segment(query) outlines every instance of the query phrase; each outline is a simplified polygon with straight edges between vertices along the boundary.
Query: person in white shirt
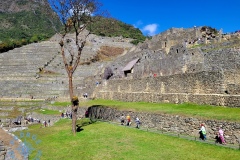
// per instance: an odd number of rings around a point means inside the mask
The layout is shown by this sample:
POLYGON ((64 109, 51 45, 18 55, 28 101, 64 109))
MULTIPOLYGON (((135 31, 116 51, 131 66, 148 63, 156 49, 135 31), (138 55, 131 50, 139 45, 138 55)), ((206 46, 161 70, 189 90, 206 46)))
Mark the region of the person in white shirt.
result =
POLYGON ((199 136, 200 139, 205 141, 207 139, 206 136, 206 130, 204 124, 199 125, 201 126, 200 131, 199 129, 200 138, 199 136))

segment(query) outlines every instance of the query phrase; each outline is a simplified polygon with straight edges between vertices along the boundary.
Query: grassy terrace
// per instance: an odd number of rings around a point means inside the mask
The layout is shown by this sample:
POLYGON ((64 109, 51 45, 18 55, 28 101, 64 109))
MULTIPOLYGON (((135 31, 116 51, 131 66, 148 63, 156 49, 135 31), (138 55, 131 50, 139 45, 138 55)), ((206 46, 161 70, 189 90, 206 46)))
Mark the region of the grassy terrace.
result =
POLYGON ((9 113, 8 114, 8 116, 3 116, 6 118, 16 118, 17 116, 22 115, 22 112, 18 109, 20 108, 29 109, 33 107, 39 107, 45 102, 42 100, 26 99, 17 99, 5 98, 1 98, 0 101, 0 113, 3 112, 9 113), (14 108, 11 110, 5 110, 3 109, 8 109, 6 108, 14 108))
MULTIPOLYGON (((100 105, 112 107, 117 108, 120 110, 127 110, 143 112, 159 113, 176 114, 186 116, 196 117, 206 119, 211 119, 222 120, 227 121, 240 122, 240 108, 234 108, 224 107, 205 105, 200 105, 187 103, 181 104, 158 103, 136 102, 123 102, 117 101, 103 100, 99 99, 97 100, 93 100, 80 102, 80 106, 85 106, 100 105)), ((51 105, 58 106, 66 106, 70 104, 69 102, 55 102, 55 103, 51 105)))
POLYGON ((39 110, 35 110, 33 111, 41 114, 52 115, 60 115, 59 111, 46 109, 37 109, 39 110))
MULTIPOLYGON (((84 160, 140 160, 148 159, 149 160, 197 160, 202 157, 206 160, 236 160, 240 159, 240 154, 239 150, 229 148, 185 139, 153 132, 148 132, 145 130, 132 128, 99 121, 93 123, 88 119, 82 119, 77 122, 81 127, 75 136, 72 135, 71 130, 71 119, 62 119, 50 127, 41 128, 39 124, 30 126, 27 131, 16 133, 24 141, 31 146, 30 159, 39 158, 42 160, 56 160, 60 159, 75 160, 79 159, 84 160), (34 141, 33 136, 36 140, 34 141), (37 141, 41 143, 36 143, 37 141)), ((124 102, 105 100, 98 100, 80 101, 80 107, 88 107, 94 105, 102 105, 117 108, 120 110, 127 110, 143 112, 160 113, 175 114, 195 117, 199 117, 207 119, 214 119, 238 122, 240 122, 240 108, 233 108, 213 106, 190 104, 187 103, 178 105, 174 104, 168 104, 137 102, 124 102)), ((66 106, 71 104, 68 102, 54 102, 56 103, 46 105, 59 106, 66 106)), ((57 112, 50 110, 39 110, 40 113, 47 114, 54 114, 57 112)))
POLYGON ((31 145, 33 149, 30 156, 30 159, 39 158, 42 160, 57 160, 61 159, 65 160, 75 160, 79 159, 84 160, 144 160, 153 160, 198 160, 199 158, 204 156, 204 160, 240 160, 240 155, 239 150, 236 150, 194 141, 190 141, 174 137, 145 131, 118 125, 102 122, 97 122, 88 124, 89 119, 83 119, 77 123, 82 126, 80 131, 74 137, 71 132, 71 119, 62 119, 53 126, 52 127, 42 128, 38 125, 31 126, 28 131, 21 133, 26 140, 31 145), (36 141, 33 141, 32 138, 27 138, 27 133, 30 133, 30 136, 37 136, 36 141), (39 144, 35 144, 38 140, 42 141, 39 144), (40 153, 37 157, 38 150, 40 153))
MULTIPOLYGON (((227 121, 240 122, 240 108, 232 108, 219 106, 201 105, 186 103, 180 104, 158 103, 136 102, 126 102, 116 101, 97 99, 98 100, 80 101, 80 107, 89 107, 95 105, 101 105, 116 108, 120 110, 125 110, 142 112, 161 113, 173 114, 178 115, 196 117, 206 119, 211 119, 227 121)), ((56 102, 52 104, 51 103, 47 104, 42 101, 23 101, 11 102, 2 100, 0 104, 5 107, 10 106, 8 107, 14 106, 14 110, 10 111, 10 115, 15 117, 21 113, 17 109, 17 107, 29 107, 33 106, 46 105, 64 107, 70 105, 70 102, 56 102)), ((45 111, 41 110, 36 110, 36 112, 44 114, 51 114, 49 115, 59 114, 59 111, 47 110, 45 108, 45 111)), ((0 111, 1 112, 7 112, 5 111, 0 111)))

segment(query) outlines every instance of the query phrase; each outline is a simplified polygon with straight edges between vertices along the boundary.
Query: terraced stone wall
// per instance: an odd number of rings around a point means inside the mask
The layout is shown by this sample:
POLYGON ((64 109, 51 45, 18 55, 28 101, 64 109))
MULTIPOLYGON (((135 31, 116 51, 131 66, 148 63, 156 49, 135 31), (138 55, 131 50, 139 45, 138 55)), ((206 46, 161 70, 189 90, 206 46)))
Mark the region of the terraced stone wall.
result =
POLYGON ((229 83, 226 79, 224 74, 220 72, 200 72, 198 73, 180 74, 168 76, 156 77, 150 77, 142 79, 132 79, 110 80, 103 83, 97 88, 92 96, 95 98, 100 98, 113 100, 130 101, 162 102, 179 103, 190 102, 200 104, 204 104, 225 106, 236 107, 240 107, 240 95, 239 97, 240 89, 240 84, 236 82, 237 83, 229 83))

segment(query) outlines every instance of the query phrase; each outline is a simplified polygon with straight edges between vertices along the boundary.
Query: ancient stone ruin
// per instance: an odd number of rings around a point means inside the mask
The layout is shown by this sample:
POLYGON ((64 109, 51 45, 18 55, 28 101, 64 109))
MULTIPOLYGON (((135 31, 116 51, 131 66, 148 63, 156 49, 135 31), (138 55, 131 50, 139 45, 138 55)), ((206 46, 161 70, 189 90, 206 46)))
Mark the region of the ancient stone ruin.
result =
POLYGON ((198 27, 200 28, 180 29, 173 28, 156 36, 131 50, 126 54, 112 62, 111 66, 114 74, 110 80, 106 81, 94 91, 93 97, 111 99, 125 101, 135 101, 164 102, 179 103, 190 102, 200 104, 205 104, 236 107, 239 107, 240 101, 239 93, 240 89, 239 82, 240 70, 240 34, 224 35, 220 32, 207 27, 198 27), (130 62, 138 59, 130 66, 128 66, 130 62), (126 71, 124 68, 130 68, 126 71))

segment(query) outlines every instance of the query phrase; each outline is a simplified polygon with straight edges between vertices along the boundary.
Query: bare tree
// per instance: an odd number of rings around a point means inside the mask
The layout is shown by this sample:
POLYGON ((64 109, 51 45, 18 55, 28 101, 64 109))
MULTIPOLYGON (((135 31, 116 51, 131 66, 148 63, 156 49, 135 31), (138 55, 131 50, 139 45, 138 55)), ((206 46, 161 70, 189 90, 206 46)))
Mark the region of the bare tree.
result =
POLYGON ((100 15, 99 12, 101 5, 98 1, 94 0, 51 0, 50 4, 57 14, 59 15, 60 19, 64 26, 64 30, 61 34, 61 39, 59 43, 61 48, 61 52, 66 71, 68 76, 69 82, 69 90, 70 98, 72 105, 72 131, 75 136, 76 132, 76 125, 78 105, 78 97, 74 96, 73 83, 73 75, 75 71, 79 64, 83 48, 85 47, 87 37, 90 35, 90 30, 85 30, 93 21, 93 16, 96 17, 100 15), (67 38, 68 33, 74 33, 74 38, 67 38))

